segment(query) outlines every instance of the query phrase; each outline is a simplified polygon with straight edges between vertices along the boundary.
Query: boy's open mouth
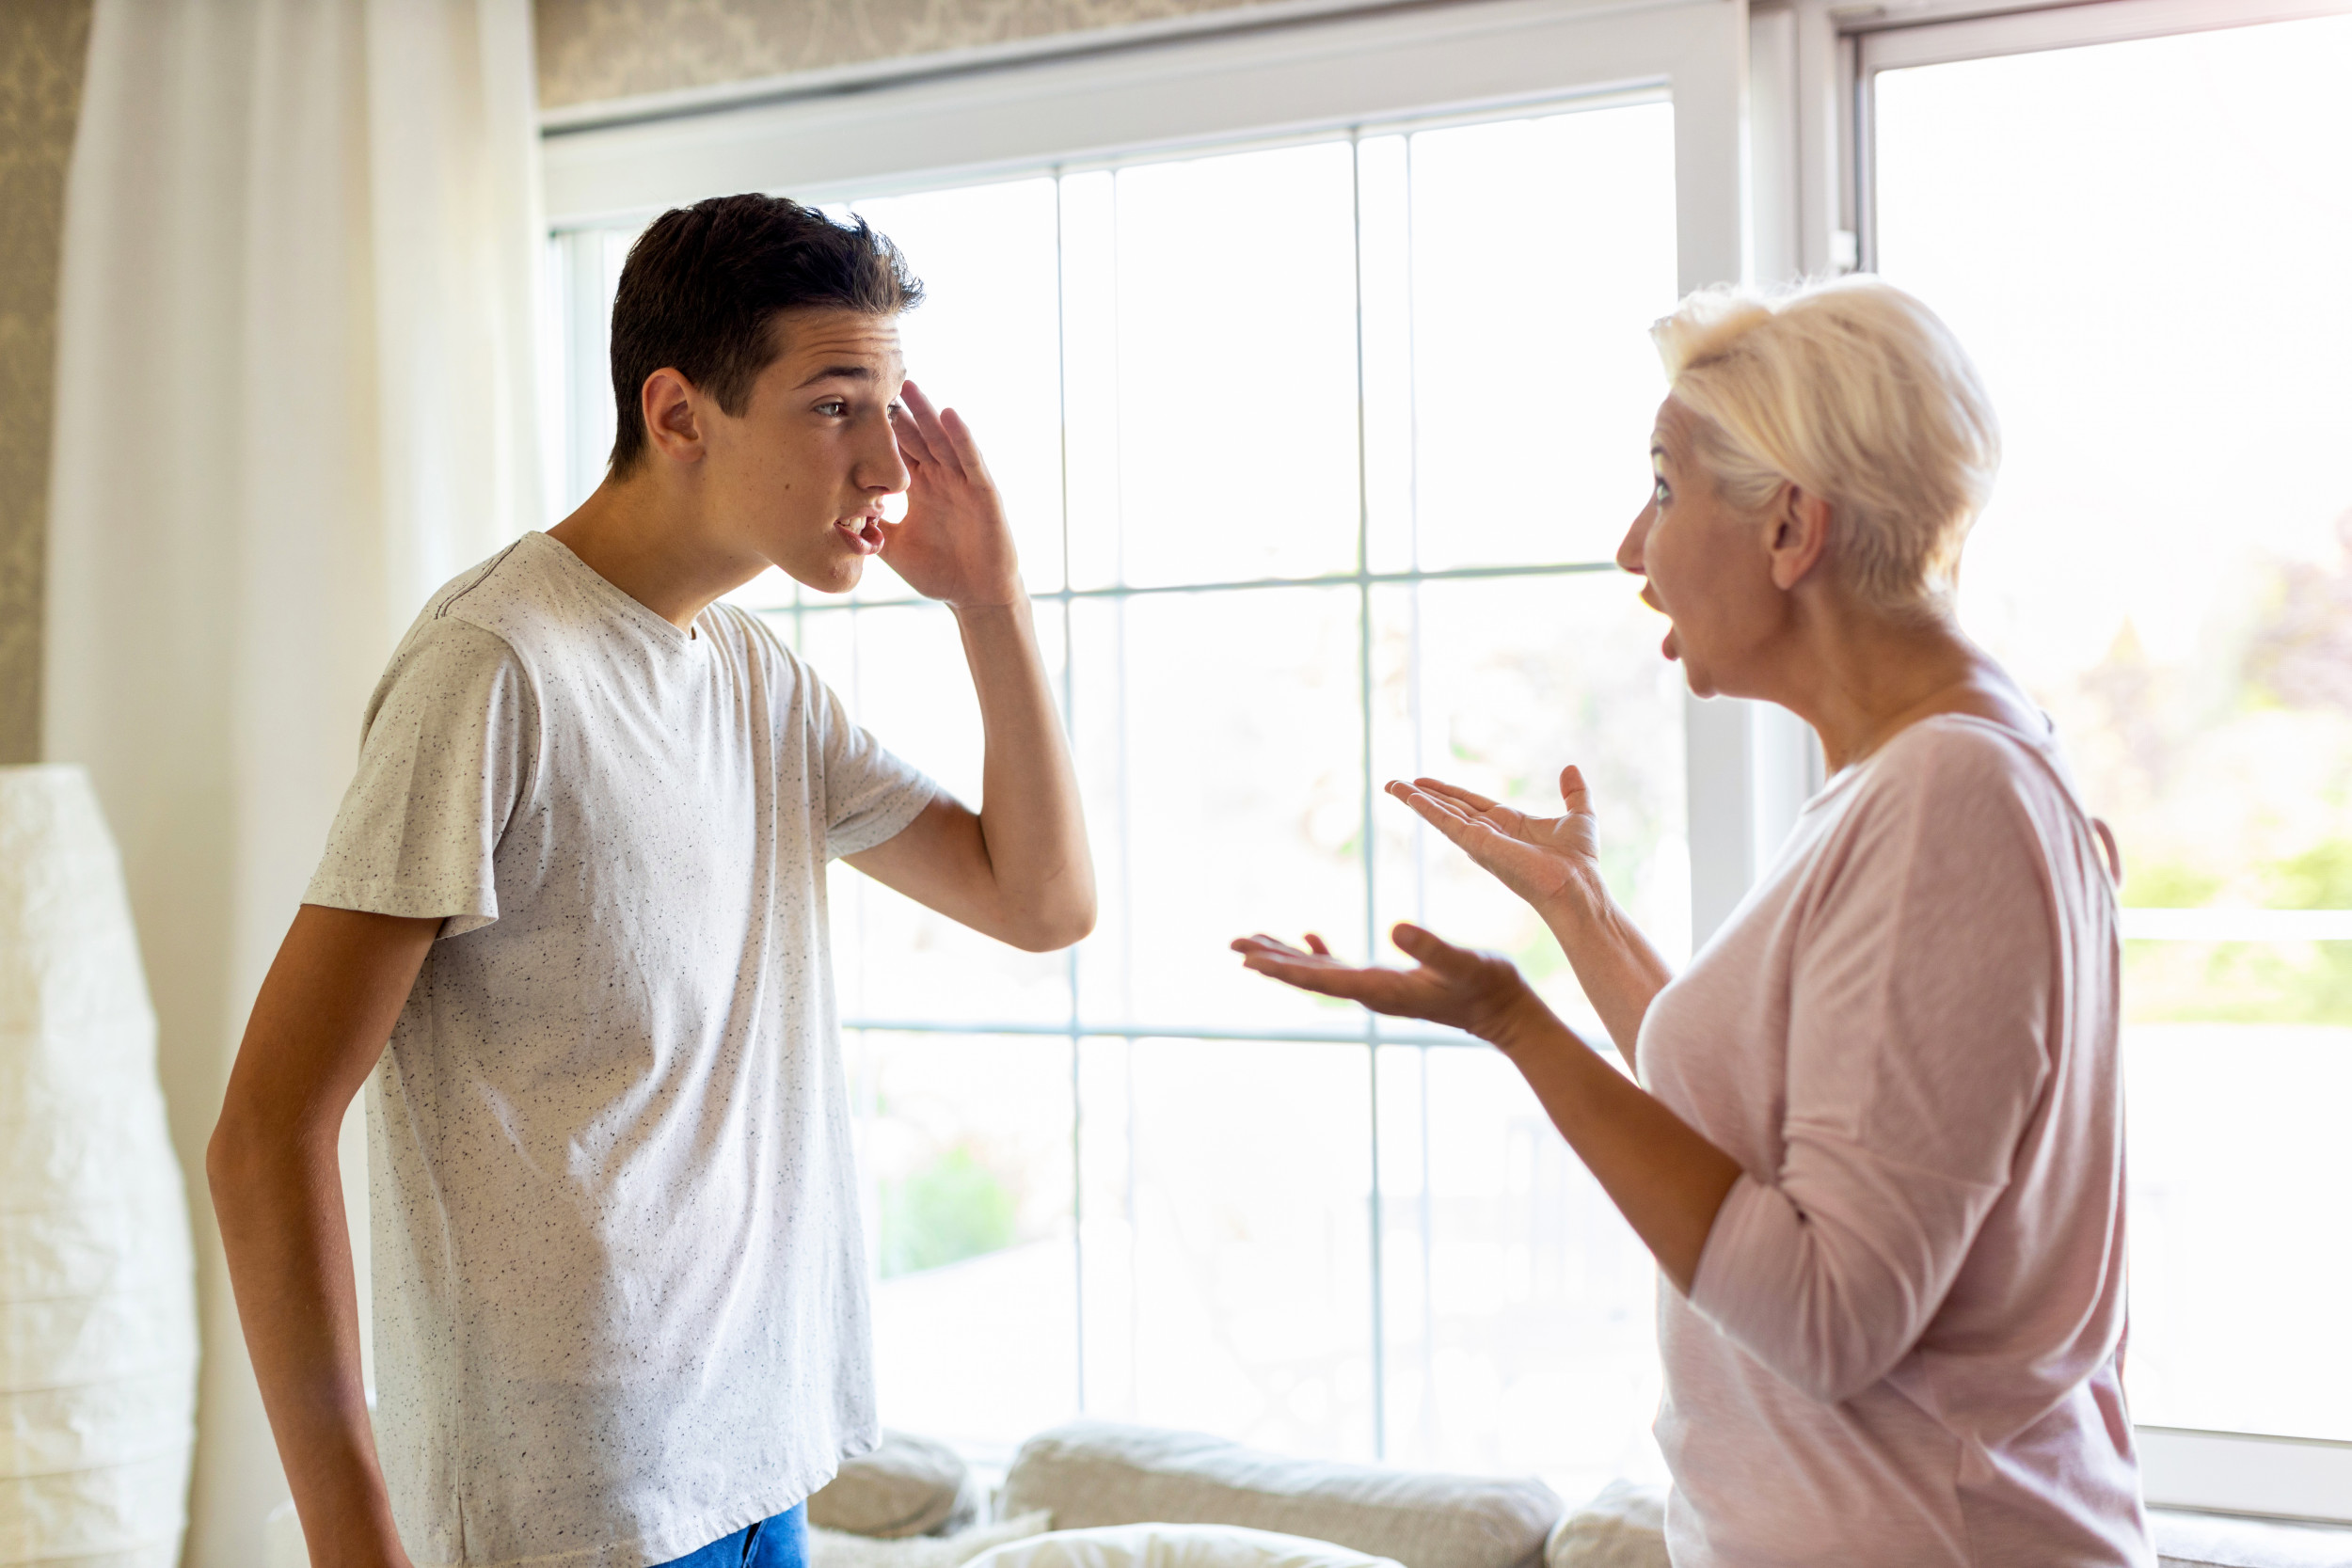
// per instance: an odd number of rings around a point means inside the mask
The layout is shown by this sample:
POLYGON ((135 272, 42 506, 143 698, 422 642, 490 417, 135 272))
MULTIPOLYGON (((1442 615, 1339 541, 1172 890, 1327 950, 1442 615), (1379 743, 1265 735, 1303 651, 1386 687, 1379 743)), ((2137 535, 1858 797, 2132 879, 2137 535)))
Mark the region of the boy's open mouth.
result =
POLYGON ((837 520, 834 526, 860 555, 870 555, 878 552, 883 545, 883 537, 878 517, 868 515, 837 520))

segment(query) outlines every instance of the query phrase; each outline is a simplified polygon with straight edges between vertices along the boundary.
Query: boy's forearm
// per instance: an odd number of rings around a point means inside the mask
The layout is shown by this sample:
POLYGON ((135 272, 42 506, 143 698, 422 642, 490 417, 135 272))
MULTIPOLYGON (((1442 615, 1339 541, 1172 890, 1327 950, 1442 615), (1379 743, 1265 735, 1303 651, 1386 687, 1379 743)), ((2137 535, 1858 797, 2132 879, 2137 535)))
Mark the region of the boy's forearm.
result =
POLYGON ((208 1159, 208 1175, 250 1359, 316 1568, 395 1568, 405 1564, 373 1444, 362 1381, 354 1271, 333 1136, 273 1144, 244 1132, 226 1116, 208 1159))
POLYGON ((1072 756, 1037 644, 1028 600, 1022 594, 1008 605, 958 609, 957 616, 979 703, 985 733, 980 832, 1001 907, 1041 947, 1066 946, 1091 931, 1096 911, 1094 878, 1072 756))

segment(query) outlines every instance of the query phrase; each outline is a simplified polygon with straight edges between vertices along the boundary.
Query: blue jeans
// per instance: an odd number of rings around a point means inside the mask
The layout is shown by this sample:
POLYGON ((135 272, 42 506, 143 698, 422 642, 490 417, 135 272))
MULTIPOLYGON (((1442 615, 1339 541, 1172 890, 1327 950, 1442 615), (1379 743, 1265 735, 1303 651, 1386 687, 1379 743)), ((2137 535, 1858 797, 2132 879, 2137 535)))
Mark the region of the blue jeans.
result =
POLYGON ((806 1508, 804 1503, 708 1544, 660 1568, 806 1568, 807 1555, 806 1508))

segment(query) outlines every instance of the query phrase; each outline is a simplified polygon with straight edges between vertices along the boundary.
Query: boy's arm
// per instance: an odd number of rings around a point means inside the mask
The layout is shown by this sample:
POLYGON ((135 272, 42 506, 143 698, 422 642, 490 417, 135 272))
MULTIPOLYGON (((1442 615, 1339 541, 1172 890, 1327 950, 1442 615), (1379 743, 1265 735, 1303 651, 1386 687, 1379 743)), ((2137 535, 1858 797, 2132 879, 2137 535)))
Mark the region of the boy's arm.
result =
POLYGON ((1041 952, 1067 947, 1092 930, 1096 907, 1092 869, 1073 769, 1036 641, 1027 600, 1018 595, 1008 605, 956 608, 962 642, 979 700, 985 734, 981 809, 976 813, 945 794, 935 797, 908 827, 882 844, 847 858, 857 869, 962 924, 1022 949, 1041 952))
POLYGON ((207 1153, 208 1178, 252 1364, 315 1568, 406 1568, 375 1452, 362 1385, 354 1272, 337 1160, 337 1140, 344 1112, 382 1053, 441 921, 376 914, 302 905, 259 993, 207 1153))
POLYGON ((934 799, 906 829, 882 844, 847 857, 860 871, 983 933, 1031 951, 1069 946, 1092 930, 1096 910, 1093 873, 1073 764, 1043 666, 1004 511, 969 429, 952 410, 937 411, 912 382, 893 422, 912 474, 907 519, 886 527, 882 558, 921 594, 947 602, 956 613, 983 721, 985 739, 981 808, 977 814, 946 796, 934 799))

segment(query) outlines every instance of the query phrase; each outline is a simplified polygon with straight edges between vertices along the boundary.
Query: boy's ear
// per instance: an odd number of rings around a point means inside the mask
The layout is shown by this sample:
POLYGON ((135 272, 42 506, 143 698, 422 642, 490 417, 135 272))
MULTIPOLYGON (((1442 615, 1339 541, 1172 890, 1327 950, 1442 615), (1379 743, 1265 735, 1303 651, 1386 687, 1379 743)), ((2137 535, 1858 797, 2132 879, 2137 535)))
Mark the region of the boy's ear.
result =
POLYGON ((650 373, 641 388, 641 413, 649 444, 663 456, 678 462, 696 462, 704 453, 704 437, 698 407, 699 396, 679 371, 666 367, 650 373))
POLYGON ((1814 570, 1825 554, 1830 532, 1831 508, 1826 499, 1792 483, 1784 484, 1767 509, 1767 546, 1774 585, 1785 592, 1793 588, 1814 570))

